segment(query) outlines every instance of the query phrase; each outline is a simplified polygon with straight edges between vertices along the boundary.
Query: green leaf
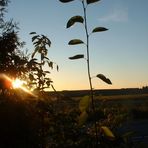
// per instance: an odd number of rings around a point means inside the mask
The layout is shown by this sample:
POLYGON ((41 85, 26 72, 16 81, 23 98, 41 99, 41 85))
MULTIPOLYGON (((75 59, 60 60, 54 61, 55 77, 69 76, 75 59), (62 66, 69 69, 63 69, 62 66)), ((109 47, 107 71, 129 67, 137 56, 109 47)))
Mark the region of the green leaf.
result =
POLYGON ((84 55, 82 54, 78 54, 80 55, 76 55, 72 57, 69 57, 70 60, 81 59, 79 58, 84 58, 84 55))
POLYGON ((97 27, 93 29, 92 33, 99 32, 107 31, 109 29, 102 27, 97 27))
POLYGON ((82 40, 78 39, 72 39, 74 40, 70 40, 68 44, 71 45, 84 44, 84 42, 82 40))
POLYGON ((71 2, 75 0, 59 0, 60 2, 65 3, 71 2))
POLYGON ((101 78, 100 79, 108 84, 112 84, 113 83, 109 80, 111 79, 106 78, 103 74, 99 74, 95 77, 101 78))
POLYGON ((78 118, 78 125, 81 126, 85 123, 88 117, 88 115, 86 111, 85 111, 83 112, 82 112, 78 118))
POLYGON ((71 17, 67 23, 67 28, 71 27, 73 25, 77 22, 79 23, 83 23, 84 21, 83 17, 81 16, 73 16, 72 19, 71 17))
POLYGON ((99 0, 86 0, 87 4, 95 3, 96 2, 101 1, 99 0))
POLYGON ((36 32, 31 32, 28 34, 36 34, 36 32))
POLYGON ((90 97, 89 96, 86 96, 82 97, 82 98, 79 103, 79 109, 81 112, 85 111, 89 108, 90 102, 90 97))
POLYGON ((101 131, 103 135, 107 138, 111 140, 115 140, 115 136, 111 130, 106 126, 101 126, 100 131, 100 133, 101 131))

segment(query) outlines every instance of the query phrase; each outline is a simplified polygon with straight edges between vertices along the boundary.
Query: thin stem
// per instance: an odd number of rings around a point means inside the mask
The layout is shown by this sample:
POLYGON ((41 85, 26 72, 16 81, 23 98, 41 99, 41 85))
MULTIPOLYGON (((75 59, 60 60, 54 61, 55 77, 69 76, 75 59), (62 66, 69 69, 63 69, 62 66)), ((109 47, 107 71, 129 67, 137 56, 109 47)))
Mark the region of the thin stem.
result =
MULTIPOLYGON (((90 94, 92 105, 92 109, 95 115, 96 113, 94 99, 93 90, 91 77, 90 66, 90 61, 89 46, 89 36, 88 32, 87 19, 86 8, 83 0, 82 2, 84 13, 84 21, 85 25, 84 23, 85 27, 86 36, 87 42, 86 41, 87 54, 87 66, 88 76, 90 88, 90 94)), ((95 127, 96 141, 96 146, 97 148, 98 141, 98 137, 97 124, 95 120, 95 127)))

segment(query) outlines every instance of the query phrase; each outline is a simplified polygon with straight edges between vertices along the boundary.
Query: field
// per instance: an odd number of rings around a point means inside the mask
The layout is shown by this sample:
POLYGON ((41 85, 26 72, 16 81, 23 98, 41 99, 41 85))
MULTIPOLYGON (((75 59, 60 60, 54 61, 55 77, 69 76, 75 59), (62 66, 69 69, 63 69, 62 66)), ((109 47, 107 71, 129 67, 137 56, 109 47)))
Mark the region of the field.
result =
POLYGON ((23 94, 17 95, 16 94, 10 95, 1 95, 0 98, 0 147, 3 148, 55 148, 62 147, 66 148, 73 147, 81 147, 94 148, 94 121, 97 120, 98 128, 102 126, 106 126, 110 128, 118 140, 116 143, 111 141, 107 139, 108 144, 104 144, 101 140, 99 147, 117 147, 128 147, 147 147, 148 131, 148 94, 124 95, 104 96, 100 95, 95 96, 96 112, 94 115, 90 110, 88 117, 83 126, 78 126, 78 119, 80 115, 79 106, 79 102, 83 96, 79 97, 75 97, 65 96, 61 93, 57 94, 41 93, 43 94, 38 94, 38 98, 22 95, 23 94), (119 142, 119 137, 125 140, 123 144, 120 140, 119 142))

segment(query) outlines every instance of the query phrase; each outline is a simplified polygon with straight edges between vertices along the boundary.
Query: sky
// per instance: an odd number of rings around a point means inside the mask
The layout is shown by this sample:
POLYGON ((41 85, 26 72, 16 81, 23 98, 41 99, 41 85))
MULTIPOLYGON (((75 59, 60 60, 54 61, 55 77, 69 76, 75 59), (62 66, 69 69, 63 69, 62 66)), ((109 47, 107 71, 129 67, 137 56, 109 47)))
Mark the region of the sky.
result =
MULTIPOLYGON (((102 89, 139 88, 148 85, 148 16, 147 18, 148 10, 148 0, 101 0, 101 1, 87 6, 87 16, 88 30, 90 33, 92 29, 96 27, 105 27, 110 30, 99 33, 95 33, 90 36, 90 59, 91 77, 101 73, 111 80, 113 84, 109 85, 97 78, 92 78, 93 88, 96 89, 102 89)), ((8 12, 6 15, 6 19, 12 18, 19 23, 20 30, 19 33, 21 40, 26 42, 24 49, 28 49, 31 54, 34 48, 31 41, 31 36, 28 34, 33 31, 38 32, 36 33, 46 35, 52 42, 48 52, 48 58, 55 62, 59 65, 59 72, 49 69, 51 73, 50 76, 54 82, 54 85, 57 90, 80 90, 89 89, 89 85, 87 73, 86 59, 70 60, 67 58, 77 54, 86 54, 86 47, 82 45, 69 46, 68 43, 71 39, 78 38, 84 41, 86 41, 84 26, 80 23, 75 24, 73 27, 66 29, 67 22, 72 16, 79 15, 83 16, 82 5, 79 0, 64 4, 56 0, 12 0, 8 8, 8 12)))

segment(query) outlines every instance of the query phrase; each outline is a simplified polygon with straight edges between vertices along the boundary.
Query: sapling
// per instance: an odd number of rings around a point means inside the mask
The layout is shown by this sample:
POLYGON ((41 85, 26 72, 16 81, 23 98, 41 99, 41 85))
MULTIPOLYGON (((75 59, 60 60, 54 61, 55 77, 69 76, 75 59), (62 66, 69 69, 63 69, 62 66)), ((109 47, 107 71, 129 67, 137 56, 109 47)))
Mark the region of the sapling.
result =
MULTIPOLYGON (((104 27, 96 27, 90 32, 88 31, 88 27, 87 10, 88 6, 94 3, 96 3, 100 1, 101 0, 78 0, 76 1, 80 2, 82 4, 83 14, 84 12, 83 16, 81 15, 77 15, 70 18, 67 23, 66 27, 69 28, 76 24, 74 23, 79 23, 83 24, 83 25, 85 32, 86 42, 80 39, 74 39, 70 40, 68 44, 71 45, 77 45, 82 44, 86 45, 86 55, 82 54, 78 54, 68 58, 71 60, 81 59, 85 59, 86 60, 87 68, 87 73, 89 82, 90 92, 90 97, 85 97, 80 101, 79 108, 81 112, 79 119, 79 124, 82 125, 83 125, 86 120, 88 116, 87 112, 88 106, 89 108, 88 103, 92 102, 91 103, 93 112, 95 115, 95 107, 93 91, 92 78, 95 78, 93 77, 91 76, 90 65, 90 36, 94 33, 101 32, 109 30, 108 29, 104 27)), ((108 84, 112 84, 112 82, 107 77, 102 74, 96 74, 96 76, 95 77, 99 78, 103 81, 108 84)), ((96 145, 97 147, 98 140, 98 136, 97 123, 95 119, 95 129, 96 141, 96 145)), ((71 2, 76 0, 64 0, 59 0, 60 2, 65 3, 71 2)))
POLYGON ((31 68, 31 74, 30 72, 29 77, 31 81, 35 81, 36 87, 37 89, 43 91, 45 88, 49 88, 51 86, 53 88, 52 82, 54 82, 49 78, 48 74, 50 74, 50 72, 44 69, 45 64, 47 63, 48 66, 52 69, 53 69, 53 65, 56 64, 57 72, 59 68, 57 64, 56 63, 52 61, 47 57, 48 49, 51 46, 51 42, 49 38, 44 35, 39 35, 35 33, 37 32, 32 32, 29 34, 33 35, 32 40, 33 43, 35 47, 35 50, 33 51, 31 59, 29 63, 31 68), (40 55, 40 59, 39 60, 35 58, 34 58, 37 53, 40 55), (36 78, 33 76, 36 75, 36 78))

